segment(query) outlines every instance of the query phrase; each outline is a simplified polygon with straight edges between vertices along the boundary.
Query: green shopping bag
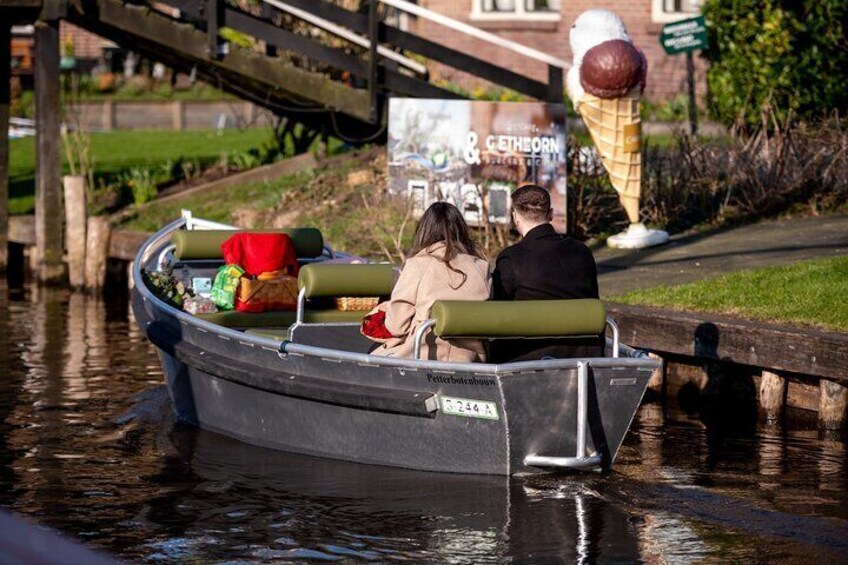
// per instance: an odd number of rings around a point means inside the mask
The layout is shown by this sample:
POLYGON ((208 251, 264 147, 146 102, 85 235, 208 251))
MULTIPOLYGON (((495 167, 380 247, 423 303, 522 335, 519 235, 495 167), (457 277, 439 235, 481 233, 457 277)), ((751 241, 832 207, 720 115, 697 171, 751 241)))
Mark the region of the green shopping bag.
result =
POLYGON ((245 271, 236 265, 225 265, 218 270, 213 284, 210 298, 221 311, 233 310, 235 305, 235 299, 240 279, 245 271))

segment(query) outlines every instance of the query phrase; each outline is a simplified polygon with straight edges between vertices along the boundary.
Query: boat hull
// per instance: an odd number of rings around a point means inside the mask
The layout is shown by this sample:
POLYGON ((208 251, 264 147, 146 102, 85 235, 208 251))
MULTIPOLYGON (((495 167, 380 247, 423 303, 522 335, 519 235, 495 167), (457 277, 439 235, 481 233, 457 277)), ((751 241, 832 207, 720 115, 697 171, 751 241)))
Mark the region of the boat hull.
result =
POLYGON ((214 325, 176 309, 158 299, 144 285, 139 271, 161 251, 162 232, 140 251, 134 271, 133 309, 137 323, 159 350, 166 383, 178 418, 251 444, 315 456, 430 471, 502 475, 548 472, 549 468, 532 462, 532 458, 574 458, 579 444, 578 381, 585 378, 585 456, 592 456, 592 469, 609 469, 640 403, 652 371, 660 365, 640 352, 622 346, 622 357, 579 360, 555 360, 504 364, 464 364, 393 359, 300 343, 283 342, 214 325))
MULTIPOLYGON (((278 344, 258 343, 179 323, 137 295, 134 300, 136 317, 160 351, 164 375, 178 418, 255 445, 323 457, 433 471, 508 475, 543 471, 523 464, 529 454, 572 455, 576 451, 577 406, 577 370, 575 366, 543 371, 506 368, 499 372, 456 371, 386 365, 280 352, 278 344), (496 406, 497 418, 466 417, 427 409, 427 398, 471 400, 496 406)), ((653 366, 603 366, 590 363, 589 379, 587 451, 601 454, 601 468, 610 467, 646 387, 653 366)))

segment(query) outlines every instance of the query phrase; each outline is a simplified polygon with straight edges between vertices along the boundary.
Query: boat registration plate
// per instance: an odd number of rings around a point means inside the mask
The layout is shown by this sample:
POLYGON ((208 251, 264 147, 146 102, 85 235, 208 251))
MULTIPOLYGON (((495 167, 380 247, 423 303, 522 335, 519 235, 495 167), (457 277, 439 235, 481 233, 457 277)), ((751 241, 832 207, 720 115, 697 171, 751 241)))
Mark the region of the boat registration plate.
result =
POLYGON ((440 398, 441 409, 446 414, 465 417, 498 420, 499 417, 496 403, 486 401, 460 398, 443 396, 440 398))

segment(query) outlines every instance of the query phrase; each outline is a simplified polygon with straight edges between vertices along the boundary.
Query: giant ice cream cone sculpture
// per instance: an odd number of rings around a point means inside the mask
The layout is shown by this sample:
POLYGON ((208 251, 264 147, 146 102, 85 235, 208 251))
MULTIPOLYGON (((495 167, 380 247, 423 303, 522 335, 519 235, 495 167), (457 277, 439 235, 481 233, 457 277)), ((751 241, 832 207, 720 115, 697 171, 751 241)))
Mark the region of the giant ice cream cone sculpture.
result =
POLYGON ((589 10, 578 17, 570 31, 570 40, 575 60, 567 76, 567 90, 576 110, 584 120, 615 190, 631 224, 627 231, 609 238, 608 243, 613 246, 638 248, 665 242, 668 237, 667 233, 648 229, 640 222, 639 207, 641 192, 641 133, 640 102, 647 74, 647 63, 642 52, 633 45, 620 18, 608 10, 589 10))
POLYGON ((639 203, 641 191, 640 102, 638 97, 628 96, 611 99, 604 99, 587 93, 583 96, 578 109, 592 137, 607 172, 631 223, 639 223, 639 203))

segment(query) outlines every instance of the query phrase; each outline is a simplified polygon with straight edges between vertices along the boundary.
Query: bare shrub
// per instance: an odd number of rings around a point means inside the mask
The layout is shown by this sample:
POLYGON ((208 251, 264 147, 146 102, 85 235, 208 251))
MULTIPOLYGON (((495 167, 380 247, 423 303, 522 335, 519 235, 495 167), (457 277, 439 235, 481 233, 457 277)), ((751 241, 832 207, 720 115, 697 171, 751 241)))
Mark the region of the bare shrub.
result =
MULTIPOLYGON (((707 141, 681 134, 667 148, 646 144, 643 151, 642 219, 648 223, 676 232, 698 225, 721 225, 777 216, 789 212, 817 213, 838 208, 848 203, 848 121, 836 117, 814 124, 795 122, 791 116, 781 121, 766 108, 760 129, 750 135, 733 134, 729 139, 707 141)), ((605 175, 586 174, 573 162, 569 178, 570 219, 576 235, 586 238, 600 236, 626 227, 626 218, 605 175)), ((573 156, 579 154, 579 144, 571 139, 573 156)))
POLYGON ((413 216, 414 204, 413 199, 402 196, 391 196, 386 189, 379 187, 372 191, 360 194, 362 202, 370 220, 367 224, 369 231, 369 239, 378 246, 383 256, 390 262, 404 262, 407 257, 406 251, 414 228, 413 216))

